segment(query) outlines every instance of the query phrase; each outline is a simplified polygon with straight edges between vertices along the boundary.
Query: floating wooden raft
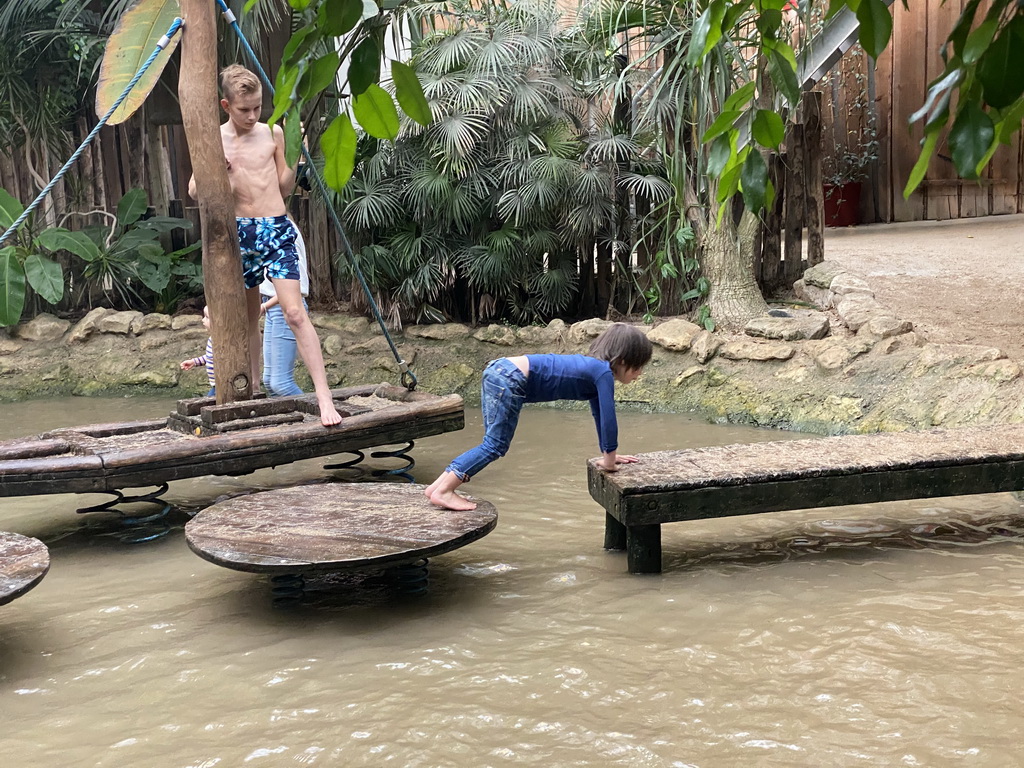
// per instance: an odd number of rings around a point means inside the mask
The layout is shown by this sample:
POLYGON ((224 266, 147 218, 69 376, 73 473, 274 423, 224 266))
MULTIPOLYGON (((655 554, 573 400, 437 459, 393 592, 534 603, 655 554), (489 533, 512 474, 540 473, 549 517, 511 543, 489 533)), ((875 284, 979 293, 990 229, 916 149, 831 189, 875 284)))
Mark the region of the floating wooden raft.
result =
POLYGON ((48 550, 44 543, 37 539, 9 532, 0 532, 0 605, 6 604, 26 593, 39 583, 49 570, 50 563, 48 550))
POLYGON ((212 398, 181 400, 168 419, 94 425, 54 430, 32 437, 0 442, 0 497, 41 494, 106 492, 157 485, 168 481, 206 475, 244 474, 259 469, 335 453, 407 441, 461 429, 464 425, 463 400, 457 395, 437 396, 379 383, 333 390, 336 405, 344 420, 339 426, 323 427, 314 395, 246 401, 217 406, 212 398))
POLYGON ((423 496, 423 485, 387 483, 333 483, 273 490, 227 500, 199 512, 185 527, 186 540, 194 552, 208 561, 235 570, 280 576, 332 573, 394 565, 426 558, 465 546, 489 533, 496 526, 497 514, 491 503, 477 499, 477 509, 459 512, 436 508, 423 496))

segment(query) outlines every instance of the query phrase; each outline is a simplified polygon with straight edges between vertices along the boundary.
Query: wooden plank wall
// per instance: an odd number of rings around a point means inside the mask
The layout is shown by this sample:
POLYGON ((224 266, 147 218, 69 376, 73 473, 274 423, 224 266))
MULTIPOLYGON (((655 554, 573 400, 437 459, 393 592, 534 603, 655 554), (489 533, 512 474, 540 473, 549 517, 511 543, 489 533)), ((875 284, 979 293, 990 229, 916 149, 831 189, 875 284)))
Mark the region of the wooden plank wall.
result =
MULTIPOLYGON (((920 124, 909 125, 909 117, 926 101, 927 85, 941 73, 943 66, 939 50, 967 0, 918 0, 907 9, 900 3, 893 3, 893 42, 872 68, 865 54, 853 48, 819 87, 825 99, 823 136, 825 155, 835 152, 835 137, 863 136, 869 114, 855 106, 863 98, 875 106, 878 155, 862 188, 861 219, 865 222, 940 220, 1024 212, 1024 152, 1019 134, 1010 147, 1000 147, 981 179, 969 182, 958 178, 944 137, 921 185, 906 201, 902 191, 918 156, 923 131, 920 124)), ((979 19, 987 3, 982 2, 979 19)))

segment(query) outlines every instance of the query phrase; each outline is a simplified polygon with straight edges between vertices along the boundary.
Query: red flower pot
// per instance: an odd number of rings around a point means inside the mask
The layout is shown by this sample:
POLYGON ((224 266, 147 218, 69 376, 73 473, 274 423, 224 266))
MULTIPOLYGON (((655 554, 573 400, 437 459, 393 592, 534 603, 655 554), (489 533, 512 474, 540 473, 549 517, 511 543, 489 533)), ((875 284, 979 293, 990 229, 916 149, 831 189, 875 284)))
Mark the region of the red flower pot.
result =
POLYGON ((860 223, 860 210, 861 182, 849 182, 838 186, 827 184, 823 185, 824 197, 824 222, 826 227, 839 227, 856 225, 860 223))

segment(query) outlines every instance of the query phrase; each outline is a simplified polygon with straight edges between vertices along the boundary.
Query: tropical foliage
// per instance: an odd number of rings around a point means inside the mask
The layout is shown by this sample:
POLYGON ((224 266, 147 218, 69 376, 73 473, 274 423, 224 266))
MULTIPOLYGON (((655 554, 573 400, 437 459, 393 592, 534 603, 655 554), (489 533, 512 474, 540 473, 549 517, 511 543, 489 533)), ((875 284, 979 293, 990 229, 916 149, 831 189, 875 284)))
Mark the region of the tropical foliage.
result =
POLYGON ((427 33, 414 50, 413 64, 435 119, 427 128, 407 118, 394 145, 364 138, 361 162, 342 195, 344 218, 359 247, 359 261, 394 318, 539 321, 560 314, 604 312, 612 299, 614 276, 625 277, 617 301, 622 306, 642 300, 632 288, 631 262, 639 223, 630 203, 637 199, 647 212, 665 202, 672 192, 656 162, 644 159, 645 145, 583 89, 571 70, 571 36, 558 34, 558 11, 548 2, 485 7, 459 2, 413 7, 408 16, 427 33))
MULTIPOLYGON (((87 215, 105 217, 105 223, 74 231, 61 227, 46 227, 38 230, 34 215, 15 233, 13 243, 0 249, 0 326, 10 326, 19 321, 31 291, 47 304, 57 305, 63 301, 67 308, 91 307, 96 299, 113 308, 146 308, 167 309, 171 299, 200 292, 201 288, 201 267, 197 260, 188 256, 199 250, 199 243, 168 253, 160 237, 174 230, 191 228, 191 222, 184 219, 154 216, 144 218, 149 203, 144 191, 136 189, 126 193, 117 206, 116 215, 94 210, 87 215)), ((24 211, 22 204, 0 188, 0 229, 7 229, 24 211)))

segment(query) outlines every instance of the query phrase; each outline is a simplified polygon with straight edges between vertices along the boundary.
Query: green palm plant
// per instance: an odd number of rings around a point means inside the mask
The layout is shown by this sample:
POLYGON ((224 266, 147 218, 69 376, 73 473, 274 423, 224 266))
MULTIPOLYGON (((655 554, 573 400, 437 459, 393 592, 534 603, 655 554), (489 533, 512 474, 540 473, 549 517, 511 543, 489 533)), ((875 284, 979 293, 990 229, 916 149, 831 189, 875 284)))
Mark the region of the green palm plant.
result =
POLYGON ((344 217, 359 248, 358 258, 393 318, 434 319, 457 317, 476 321, 506 318, 522 322, 593 310, 581 294, 581 268, 589 280, 595 251, 619 240, 622 220, 629 215, 620 198, 639 177, 630 174, 641 147, 634 140, 616 138, 603 111, 592 106, 568 70, 565 35, 559 32, 559 12, 552 2, 506 3, 417 3, 404 10, 410 23, 425 32, 412 61, 435 119, 428 127, 405 119, 395 145, 362 143, 363 157, 341 198, 344 217))

